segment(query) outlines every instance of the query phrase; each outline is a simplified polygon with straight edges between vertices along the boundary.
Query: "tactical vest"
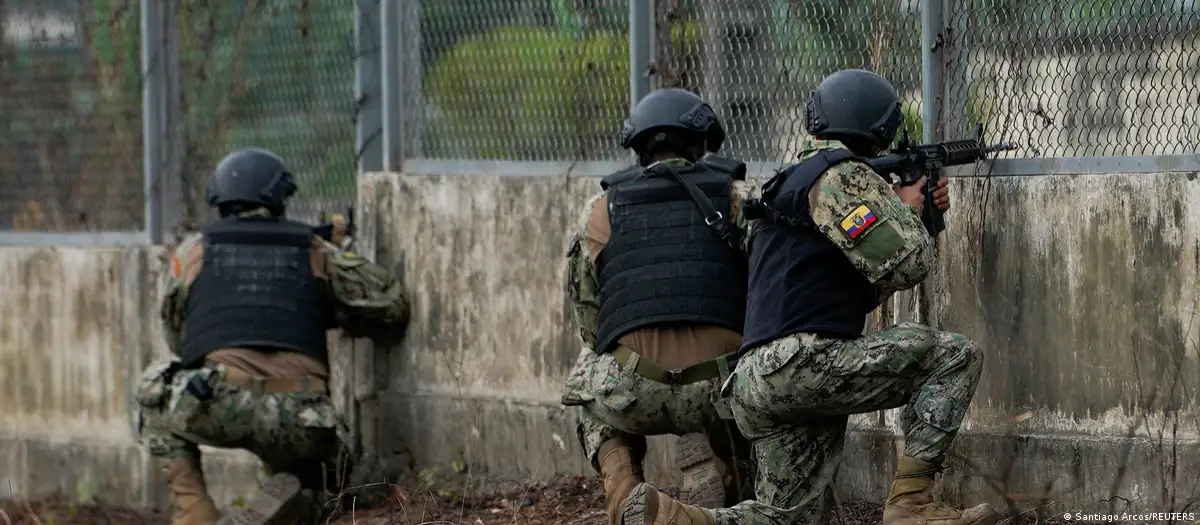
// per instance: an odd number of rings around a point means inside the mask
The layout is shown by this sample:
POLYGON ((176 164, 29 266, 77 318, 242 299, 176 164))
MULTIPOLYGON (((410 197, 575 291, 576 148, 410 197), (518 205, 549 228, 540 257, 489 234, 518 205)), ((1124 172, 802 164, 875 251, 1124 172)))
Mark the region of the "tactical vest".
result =
POLYGON ((751 244, 747 316, 742 351, 748 350, 782 337, 800 333, 812 333, 829 337, 855 339, 861 336, 866 316, 875 308, 876 298, 872 284, 827 237, 816 228, 809 210, 809 192, 820 176, 830 167, 855 157, 845 149, 827 150, 785 170, 764 186, 763 202, 775 215, 761 221, 753 234, 751 244))
POLYGON ((595 352, 612 351, 621 336, 641 328, 672 323, 721 326, 741 333, 745 315, 746 269, 744 256, 732 247, 741 241, 734 235, 723 238, 721 224, 727 225, 731 210, 731 181, 744 176, 744 164, 734 163, 734 169, 719 169, 715 163, 703 162, 685 166, 657 165, 649 169, 637 167, 609 176, 601 185, 606 188, 612 235, 597 260, 597 279, 600 309, 595 352), (689 182, 696 196, 675 175, 689 182))
POLYGON ((332 326, 332 310, 328 303, 326 282, 313 276, 310 261, 313 233, 307 225, 287 220, 230 218, 216 222, 205 229, 202 269, 189 287, 181 364, 184 368, 200 367, 208 353, 221 348, 247 348, 264 352, 287 351, 303 353, 327 365, 326 330, 332 326))

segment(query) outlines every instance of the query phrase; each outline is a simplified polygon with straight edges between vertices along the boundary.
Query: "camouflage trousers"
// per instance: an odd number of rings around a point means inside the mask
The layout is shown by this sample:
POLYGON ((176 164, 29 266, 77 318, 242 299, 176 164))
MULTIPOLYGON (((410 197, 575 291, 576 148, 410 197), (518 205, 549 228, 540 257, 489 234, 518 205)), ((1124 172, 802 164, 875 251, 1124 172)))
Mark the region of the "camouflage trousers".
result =
POLYGON ((342 445, 337 433, 339 419, 327 395, 310 393, 259 393, 238 387, 223 380, 228 370, 224 365, 210 364, 203 368, 168 372, 172 360, 162 360, 145 369, 134 394, 140 408, 138 420, 139 440, 156 459, 171 460, 201 457, 199 445, 245 449, 260 458, 268 471, 264 475, 286 472, 298 476, 306 493, 311 499, 320 496, 335 478, 334 469, 342 445), (203 401, 188 384, 193 382, 207 386, 212 396, 203 401))
POLYGON ((937 331, 923 325, 906 323, 851 340, 829 339, 807 334, 786 337, 758 347, 744 356, 721 394, 729 397, 736 424, 752 440, 757 468, 755 500, 742 502, 731 508, 716 510, 718 524, 769 525, 830 523, 833 500, 833 482, 839 466, 849 415, 903 407, 901 423, 905 438, 905 455, 927 462, 945 454, 957 432, 978 384, 983 362, 976 344, 962 335, 937 331))
POLYGON ((736 458, 749 459, 749 444, 730 421, 721 418, 716 405, 719 395, 720 378, 683 385, 671 385, 655 381, 633 372, 636 366, 623 367, 609 354, 597 354, 588 349, 583 349, 567 381, 563 404, 567 406, 579 406, 578 438, 593 467, 599 472, 598 455, 601 445, 619 436, 644 448, 645 436, 705 433, 715 454, 724 461, 734 461, 727 466, 743 471, 736 458))

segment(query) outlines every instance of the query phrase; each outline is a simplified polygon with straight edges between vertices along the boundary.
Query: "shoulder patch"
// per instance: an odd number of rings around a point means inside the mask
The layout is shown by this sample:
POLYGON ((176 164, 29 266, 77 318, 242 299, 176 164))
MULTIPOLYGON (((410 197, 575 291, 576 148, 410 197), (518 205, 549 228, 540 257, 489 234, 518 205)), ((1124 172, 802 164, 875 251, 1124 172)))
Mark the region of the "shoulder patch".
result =
POLYGON ((841 221, 839 226, 851 241, 857 241, 878 223, 878 217, 870 207, 865 204, 857 204, 841 221))

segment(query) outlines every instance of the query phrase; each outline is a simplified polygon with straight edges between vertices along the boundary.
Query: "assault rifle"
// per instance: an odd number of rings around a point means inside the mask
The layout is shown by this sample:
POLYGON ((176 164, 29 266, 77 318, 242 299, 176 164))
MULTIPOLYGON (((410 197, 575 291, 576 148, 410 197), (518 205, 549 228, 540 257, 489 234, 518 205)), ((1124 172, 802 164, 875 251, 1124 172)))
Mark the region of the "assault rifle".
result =
POLYGON ((969 164, 985 158, 993 152, 1017 149, 1016 144, 1006 143, 983 147, 981 124, 977 128, 977 139, 967 139, 920 145, 914 145, 909 139, 906 129, 892 154, 875 158, 866 159, 866 163, 872 167, 875 172, 886 178, 898 177, 901 185, 908 186, 916 183, 922 176, 926 176, 925 195, 925 203, 921 219, 930 236, 936 236, 944 230, 945 224, 942 211, 933 204, 933 193, 941 176, 940 169, 944 167, 969 164))
POLYGON ((356 226, 354 220, 354 206, 349 206, 345 214, 337 213, 324 213, 324 223, 312 228, 314 234, 342 249, 349 249, 356 234, 356 226))

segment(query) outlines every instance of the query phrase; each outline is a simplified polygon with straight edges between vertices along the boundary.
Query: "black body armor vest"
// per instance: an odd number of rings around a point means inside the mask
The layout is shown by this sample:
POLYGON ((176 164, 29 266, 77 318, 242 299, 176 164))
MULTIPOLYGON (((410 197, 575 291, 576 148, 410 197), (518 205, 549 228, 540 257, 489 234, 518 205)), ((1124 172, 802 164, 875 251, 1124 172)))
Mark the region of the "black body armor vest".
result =
POLYGON ((327 283, 313 275, 310 262, 313 233, 307 225, 283 219, 249 219, 229 218, 217 222, 204 229, 203 267, 189 288, 181 364, 185 368, 200 367, 208 353, 221 348, 247 348, 263 352, 286 351, 299 352, 328 365, 326 330, 332 326, 332 309, 328 301, 327 283))
POLYGON ((610 176, 601 184, 606 188, 612 235, 597 261, 597 279, 600 307, 596 352, 610 352, 621 336, 637 329, 673 323, 722 326, 740 333, 744 322, 746 301, 746 265, 744 256, 733 248, 740 239, 727 228, 731 210, 731 181, 744 179, 744 164, 731 160, 729 169, 709 160, 684 167, 659 164, 647 169, 636 167, 610 176), (691 187, 685 186, 678 178, 685 178, 691 187))
POLYGON ((809 192, 822 174, 831 167, 855 157, 845 149, 824 151, 783 171, 765 186, 762 202, 771 211, 752 234, 747 317, 742 347, 745 351, 779 338, 800 333, 813 333, 829 337, 855 339, 861 336, 867 315, 877 306, 874 288, 869 281, 813 223, 809 207, 809 192))

